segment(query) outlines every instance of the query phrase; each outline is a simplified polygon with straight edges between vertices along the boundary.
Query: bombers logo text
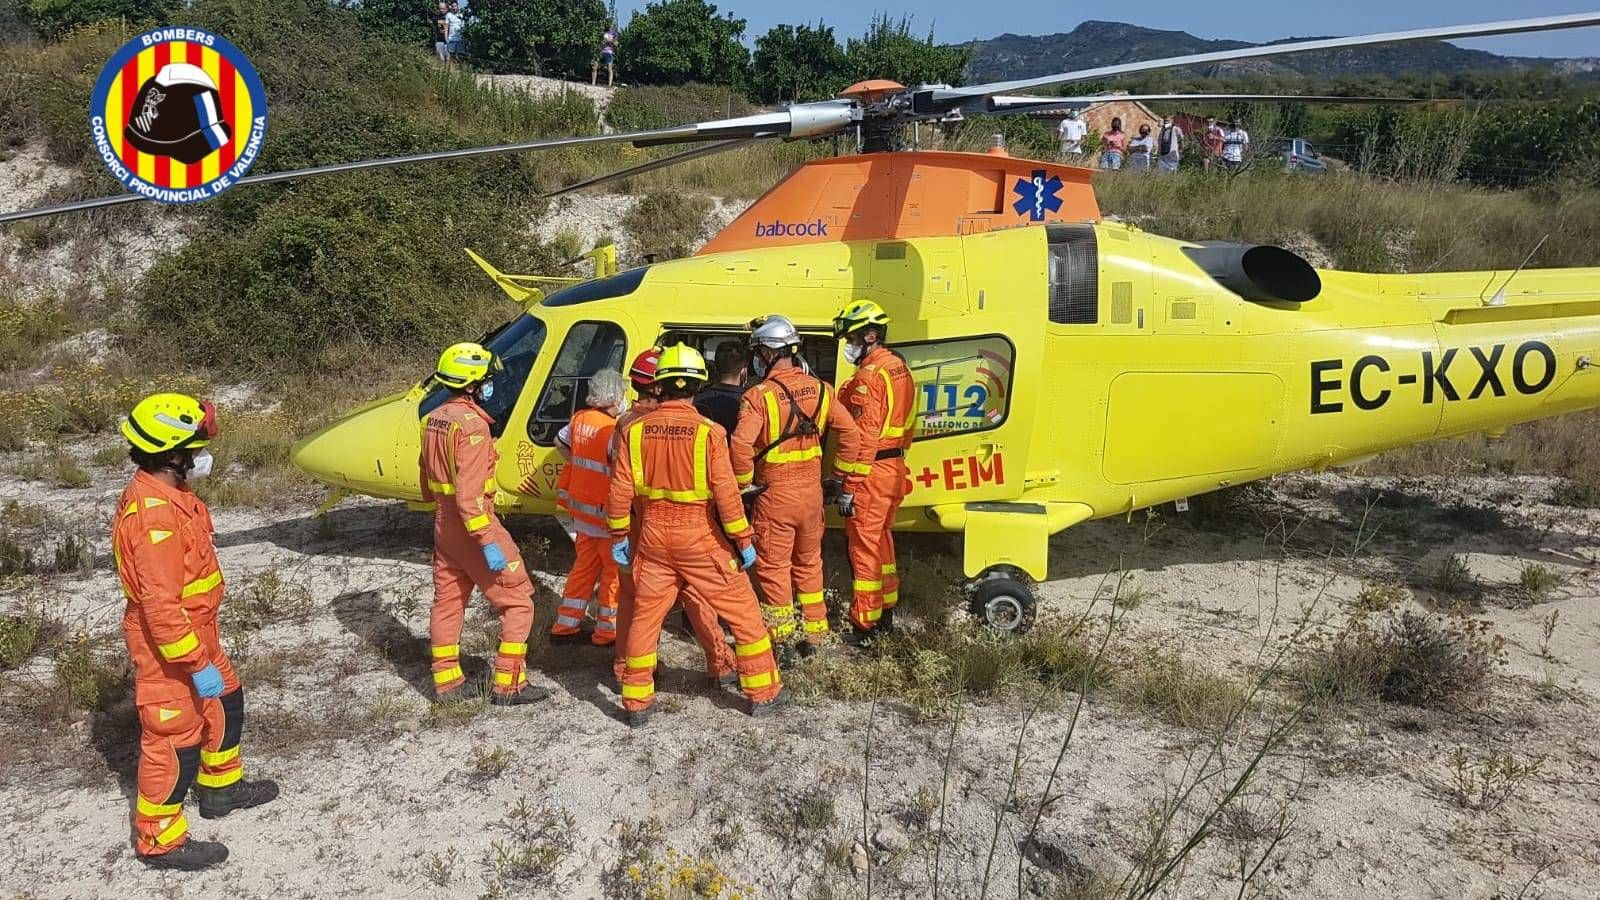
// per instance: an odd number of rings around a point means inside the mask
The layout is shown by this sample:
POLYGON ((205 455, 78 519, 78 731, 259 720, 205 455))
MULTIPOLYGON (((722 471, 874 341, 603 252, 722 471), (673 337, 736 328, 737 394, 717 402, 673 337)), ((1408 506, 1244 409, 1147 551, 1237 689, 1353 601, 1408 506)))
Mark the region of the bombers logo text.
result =
POLYGON ((1527 397, 1542 392, 1554 382, 1557 372, 1557 358, 1551 347, 1541 340, 1527 340, 1510 350, 1506 344, 1444 349, 1440 354, 1422 350, 1414 368, 1375 354, 1361 356, 1347 366, 1344 359, 1315 360, 1310 363, 1310 414, 1341 413, 1345 408, 1344 396, 1357 410, 1374 411, 1386 405, 1400 388, 1417 386, 1422 404, 1462 400, 1475 400, 1485 395, 1504 398, 1510 390, 1527 397))
POLYGON ((212 198, 244 177, 259 156, 267 125, 267 97, 259 76, 247 58, 228 41, 203 29, 163 27, 140 34, 122 46, 103 68, 96 83, 89 110, 90 133, 97 153, 110 172, 129 190, 161 203, 189 203, 212 198))

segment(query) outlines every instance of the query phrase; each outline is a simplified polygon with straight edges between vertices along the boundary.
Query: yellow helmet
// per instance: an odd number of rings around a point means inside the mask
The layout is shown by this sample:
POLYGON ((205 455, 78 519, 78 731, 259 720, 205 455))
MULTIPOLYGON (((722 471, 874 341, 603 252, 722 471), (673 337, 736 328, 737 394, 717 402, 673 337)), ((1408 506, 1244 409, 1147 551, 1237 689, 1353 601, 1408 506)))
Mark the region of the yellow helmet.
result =
POLYGON ((461 342, 448 347, 440 357, 436 370, 436 379, 450 388, 464 389, 487 378, 494 361, 494 354, 479 344, 472 342, 461 342))
POLYGON ((217 436, 218 430, 215 408, 209 402, 174 393, 158 393, 140 400, 121 424, 121 432, 134 448, 152 454, 187 448, 203 447, 217 436))
POLYGON ((848 303, 836 314, 833 324, 834 338, 841 338, 864 327, 875 325, 886 328, 891 321, 889 315, 874 301, 862 299, 848 303))
POLYGON ((652 383, 659 383, 671 380, 678 380, 677 387, 684 387, 686 381, 704 382, 708 380, 708 368, 703 355, 692 347, 682 344, 677 344, 661 351, 652 383))

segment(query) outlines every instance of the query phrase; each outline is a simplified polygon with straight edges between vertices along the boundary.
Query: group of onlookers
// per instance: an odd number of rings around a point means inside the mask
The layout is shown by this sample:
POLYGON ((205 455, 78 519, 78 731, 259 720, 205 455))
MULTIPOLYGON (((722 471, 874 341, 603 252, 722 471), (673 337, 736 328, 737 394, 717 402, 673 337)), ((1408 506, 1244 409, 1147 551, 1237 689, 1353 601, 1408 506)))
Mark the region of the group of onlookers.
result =
POLYGON ((461 59, 463 51, 462 43, 463 33, 469 17, 468 3, 461 0, 454 2, 439 1, 436 12, 430 17, 435 52, 440 61, 452 65, 461 59))
MULTIPOLYGON (((1098 164, 1101 169, 1170 172, 1177 171, 1182 160, 1186 134, 1172 118, 1163 116, 1155 129, 1148 123, 1141 123, 1135 136, 1124 130, 1122 117, 1113 117, 1107 130, 1099 135, 1098 164)), ((1202 167, 1208 170, 1215 166, 1230 170, 1244 167, 1251 137, 1236 119, 1222 123, 1208 116, 1195 141, 1198 145, 1202 167)), ((1078 110, 1072 109, 1057 128, 1061 155, 1067 162, 1081 162, 1085 156, 1084 142, 1089 135, 1089 126, 1078 110)))

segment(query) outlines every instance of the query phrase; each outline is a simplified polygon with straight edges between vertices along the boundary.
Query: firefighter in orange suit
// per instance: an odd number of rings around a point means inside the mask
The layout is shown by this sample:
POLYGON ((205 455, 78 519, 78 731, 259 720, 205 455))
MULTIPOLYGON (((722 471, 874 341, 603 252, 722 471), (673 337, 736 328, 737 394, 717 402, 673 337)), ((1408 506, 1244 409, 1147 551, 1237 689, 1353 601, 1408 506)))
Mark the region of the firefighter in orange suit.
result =
POLYGON ((791 322, 782 316, 770 316, 756 322, 751 335, 751 364, 754 376, 763 379, 744 392, 731 445, 734 474, 741 488, 760 490, 751 510, 758 555, 755 570, 771 625, 770 633, 781 650, 796 632, 794 600, 798 598, 803 618, 802 654, 811 654, 828 633, 822 554, 823 518, 822 455, 827 430, 839 435, 837 457, 851 464, 861 462, 857 426, 851 414, 837 400, 832 389, 805 370, 800 357, 801 337, 791 322))
POLYGON ((610 553, 611 537, 605 523, 604 507, 610 483, 612 446, 617 414, 621 412, 627 383, 616 370, 602 370, 588 381, 586 407, 574 413, 568 425, 558 434, 558 446, 567 460, 558 482, 557 503, 573 517, 575 559, 564 586, 561 603, 550 631, 552 643, 570 643, 583 640, 581 630, 591 598, 595 603, 595 627, 589 641, 597 646, 611 646, 616 642, 619 582, 618 569, 610 553))
POLYGON ((533 617, 533 587, 517 547, 496 516, 493 504, 496 487, 494 472, 498 458, 488 416, 477 400, 493 396, 492 353, 476 343, 459 343, 443 351, 434 378, 451 392, 450 398, 427 415, 423 423, 420 462, 423 499, 436 504, 434 522, 435 549, 433 556, 435 596, 430 622, 433 681, 437 695, 444 697, 464 685, 459 644, 466 604, 475 585, 481 589, 500 618, 501 629, 490 700, 495 705, 523 705, 548 698, 549 690, 528 683, 524 664, 533 617))
POLYGON ((725 431, 696 411, 691 402, 697 388, 707 380, 706 362, 699 352, 683 344, 662 350, 651 392, 661 405, 630 423, 621 435, 606 510, 615 543, 612 552, 620 565, 632 564, 635 598, 632 619, 624 639, 621 692, 630 725, 644 725, 654 700, 654 682, 660 626, 680 592, 686 589, 705 600, 733 631, 740 685, 750 702, 751 715, 761 716, 777 708, 783 695, 770 636, 766 632, 753 589, 741 569, 753 565, 757 556, 729 459, 725 431), (636 500, 640 522, 637 543, 630 538, 636 500))
POLYGON ((148 866, 193 871, 223 862, 229 854, 224 844, 190 839, 183 804, 190 787, 195 785, 201 817, 210 819, 269 802, 279 795, 277 784, 267 780, 244 781, 240 745, 244 716, 244 694, 236 673, 220 642, 217 614, 225 587, 213 544, 213 525, 207 508, 188 484, 209 474, 212 460, 206 444, 217 436, 216 412, 210 404, 179 394, 155 394, 139 402, 120 426, 138 470, 119 501, 112 525, 113 554, 127 604, 122 626, 135 675, 135 698, 141 733, 133 834, 137 854, 148 866))
MULTIPOLYGON (((731 686, 738 680, 734 654, 725 641, 716 613, 706 602, 687 590, 681 597, 684 613, 703 652, 708 677, 722 686, 731 686)), ((628 377, 638 395, 637 400, 618 417, 612 441, 611 459, 615 462, 622 436, 635 421, 658 406, 659 402, 652 394, 661 348, 650 347, 638 354, 631 364, 628 377)), ((633 607, 633 591, 632 572, 623 566, 619 580, 617 651, 614 662, 614 672, 620 684, 627 660, 623 653, 633 607)), ((636 500, 629 538, 636 545, 639 538, 638 504, 636 500)))
POLYGON ((845 518, 853 578, 853 600, 849 617, 855 630, 849 641, 869 645, 873 634, 891 631, 899 586, 892 527, 905 493, 907 470, 904 455, 913 438, 915 418, 915 386, 904 358, 885 345, 889 316, 876 302, 858 299, 842 308, 834 320, 834 335, 844 341, 844 358, 858 368, 839 394, 854 416, 862 437, 862 461, 854 462, 841 458, 836 461, 836 471, 844 479, 837 502, 840 515, 845 518))

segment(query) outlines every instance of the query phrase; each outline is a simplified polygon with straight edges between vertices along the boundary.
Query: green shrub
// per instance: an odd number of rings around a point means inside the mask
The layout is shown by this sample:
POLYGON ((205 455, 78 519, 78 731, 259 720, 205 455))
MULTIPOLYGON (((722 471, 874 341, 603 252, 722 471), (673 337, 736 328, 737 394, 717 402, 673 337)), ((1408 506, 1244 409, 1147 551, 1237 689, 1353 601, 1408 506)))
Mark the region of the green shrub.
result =
POLYGON ((1302 695, 1314 702, 1346 702, 1372 699, 1438 709, 1458 709, 1472 705, 1483 697, 1495 665, 1504 662, 1504 639, 1489 632, 1489 622, 1455 618, 1448 620, 1411 611, 1391 612, 1377 621, 1363 615, 1354 616, 1338 635, 1324 637, 1307 647, 1292 669, 1292 680, 1302 695))
POLYGON ((21 613, 0 615, 0 670, 14 669, 29 659, 60 634, 60 625, 36 609, 30 609, 21 613))
POLYGON ((617 89, 607 109, 607 121, 620 132, 654 129, 700 121, 747 115, 756 110, 742 95, 723 85, 691 84, 676 86, 627 86, 617 89))
POLYGON ((1600 508, 1600 484, 1587 481, 1562 481, 1552 489, 1550 502, 1554 505, 1586 509, 1600 508))
POLYGON ((67 335, 69 318, 58 302, 47 301, 25 306, 9 300, 0 300, 0 372, 16 371, 36 365, 42 358, 49 345, 67 335))
POLYGON ((92 712, 105 710, 127 693, 131 680, 126 663, 120 655, 100 651, 81 633, 57 652, 55 659, 56 687, 65 708, 92 712))
POLYGON ((1147 653, 1137 660, 1121 685, 1121 693, 1131 705, 1141 708, 1174 725, 1213 732, 1225 726, 1244 704, 1246 697, 1246 686, 1200 667, 1174 653, 1156 651, 1147 653))
POLYGON ((686 256, 708 235, 707 220, 712 204, 708 198, 674 191, 652 191, 641 198, 624 217, 621 224, 633 237, 639 254, 655 254, 663 258, 676 258, 686 256))

